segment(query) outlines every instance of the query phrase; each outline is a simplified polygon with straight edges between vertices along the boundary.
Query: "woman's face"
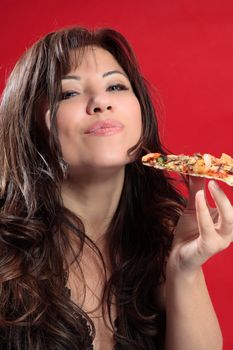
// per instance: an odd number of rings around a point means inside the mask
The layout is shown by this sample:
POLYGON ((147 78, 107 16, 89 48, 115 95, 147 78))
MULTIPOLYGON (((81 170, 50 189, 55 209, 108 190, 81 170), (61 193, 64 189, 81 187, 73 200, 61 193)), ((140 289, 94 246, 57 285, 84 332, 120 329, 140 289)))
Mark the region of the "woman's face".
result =
POLYGON ((59 139, 64 160, 68 163, 70 168, 82 170, 94 170, 94 168, 113 167, 121 167, 132 160, 127 155, 128 149, 135 145, 140 137, 142 128, 141 119, 141 112, 140 105, 132 89, 131 85, 127 76, 121 67, 112 55, 107 51, 98 47, 86 47, 82 60, 78 67, 74 69, 62 78, 62 96, 57 114, 57 122, 59 139))

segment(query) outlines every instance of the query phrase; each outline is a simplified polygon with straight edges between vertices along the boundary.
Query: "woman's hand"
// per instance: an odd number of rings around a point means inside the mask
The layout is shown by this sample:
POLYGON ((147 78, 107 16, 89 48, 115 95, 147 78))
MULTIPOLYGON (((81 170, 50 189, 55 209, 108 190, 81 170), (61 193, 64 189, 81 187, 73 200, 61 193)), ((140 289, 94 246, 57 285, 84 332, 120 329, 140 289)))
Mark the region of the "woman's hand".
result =
POLYGON ((228 247, 233 240, 233 210, 230 202, 224 193, 220 188, 215 181, 211 180, 208 185, 211 195, 216 205, 216 208, 209 208, 205 198, 205 194, 204 190, 205 184, 205 180, 201 178, 192 178, 190 181, 190 195, 187 207, 184 211, 179 220, 176 228, 174 232, 174 240, 172 250, 167 263, 167 272, 191 274, 199 269, 203 263, 215 254, 228 247))

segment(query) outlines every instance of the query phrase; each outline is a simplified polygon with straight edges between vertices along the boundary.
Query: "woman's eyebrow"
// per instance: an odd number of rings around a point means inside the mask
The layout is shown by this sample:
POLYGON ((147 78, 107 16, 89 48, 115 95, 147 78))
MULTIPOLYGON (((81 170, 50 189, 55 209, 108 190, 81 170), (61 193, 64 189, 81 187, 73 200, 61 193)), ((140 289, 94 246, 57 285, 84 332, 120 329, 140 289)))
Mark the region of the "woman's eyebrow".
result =
POLYGON ((111 70, 113 71, 109 71, 105 73, 101 76, 103 76, 103 78, 110 75, 115 74, 121 74, 127 78, 127 76, 124 72, 117 70, 111 70))
POLYGON ((65 75, 67 76, 63 76, 62 75, 61 80, 67 80, 71 79, 76 80, 81 80, 81 77, 76 75, 65 75))
MULTIPOLYGON (((126 77, 127 79, 127 75, 123 72, 118 70, 114 70, 106 72, 101 76, 104 78, 110 75, 115 74, 120 74, 126 77)), ((77 81, 81 80, 81 77, 77 75, 66 75, 61 77, 62 80, 69 80, 67 79, 79 80, 77 81)))

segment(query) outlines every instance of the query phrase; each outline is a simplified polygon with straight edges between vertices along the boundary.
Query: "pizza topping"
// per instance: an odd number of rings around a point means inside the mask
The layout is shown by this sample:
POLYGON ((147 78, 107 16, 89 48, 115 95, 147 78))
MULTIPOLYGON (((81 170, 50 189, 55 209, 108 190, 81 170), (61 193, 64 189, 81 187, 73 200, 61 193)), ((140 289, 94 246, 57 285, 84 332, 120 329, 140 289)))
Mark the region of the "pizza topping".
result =
POLYGON ((185 154, 177 155, 166 155, 159 153, 151 153, 142 157, 142 161, 144 165, 151 166, 160 169, 164 169, 169 171, 173 171, 195 176, 201 176, 205 177, 218 179, 224 181, 233 186, 233 158, 226 154, 224 152, 219 159, 207 153, 205 154, 196 153, 191 156, 183 155, 185 154))
POLYGON ((204 154, 203 157, 205 164, 206 167, 210 167, 212 163, 212 159, 210 158, 212 158, 210 154, 204 154))

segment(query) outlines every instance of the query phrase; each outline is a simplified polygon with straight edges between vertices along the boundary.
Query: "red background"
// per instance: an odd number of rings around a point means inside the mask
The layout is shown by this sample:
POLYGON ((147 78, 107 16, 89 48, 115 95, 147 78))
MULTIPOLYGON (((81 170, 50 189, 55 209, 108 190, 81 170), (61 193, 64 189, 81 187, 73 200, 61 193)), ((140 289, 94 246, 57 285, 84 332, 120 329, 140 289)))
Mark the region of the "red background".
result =
MULTIPOLYGON (((26 48, 47 32, 64 26, 77 24, 90 27, 103 26, 110 26, 120 31, 128 38, 135 50, 145 77, 152 83, 159 98, 159 115, 161 136, 164 143, 171 151, 181 153, 208 152, 218 156, 223 152, 233 155, 232 133, 233 93, 233 0, 160 0, 128 1, 124 0, 112 1, 47 0, 0 0, 0 89, 2 89, 5 79, 16 60, 26 48)), ((231 268, 233 255, 233 246, 219 254, 205 265, 206 279, 221 325, 224 337, 224 350, 233 350, 232 318, 233 312, 233 276, 231 268)), ((233 190, 224 184, 224 189, 233 203, 233 190)))

